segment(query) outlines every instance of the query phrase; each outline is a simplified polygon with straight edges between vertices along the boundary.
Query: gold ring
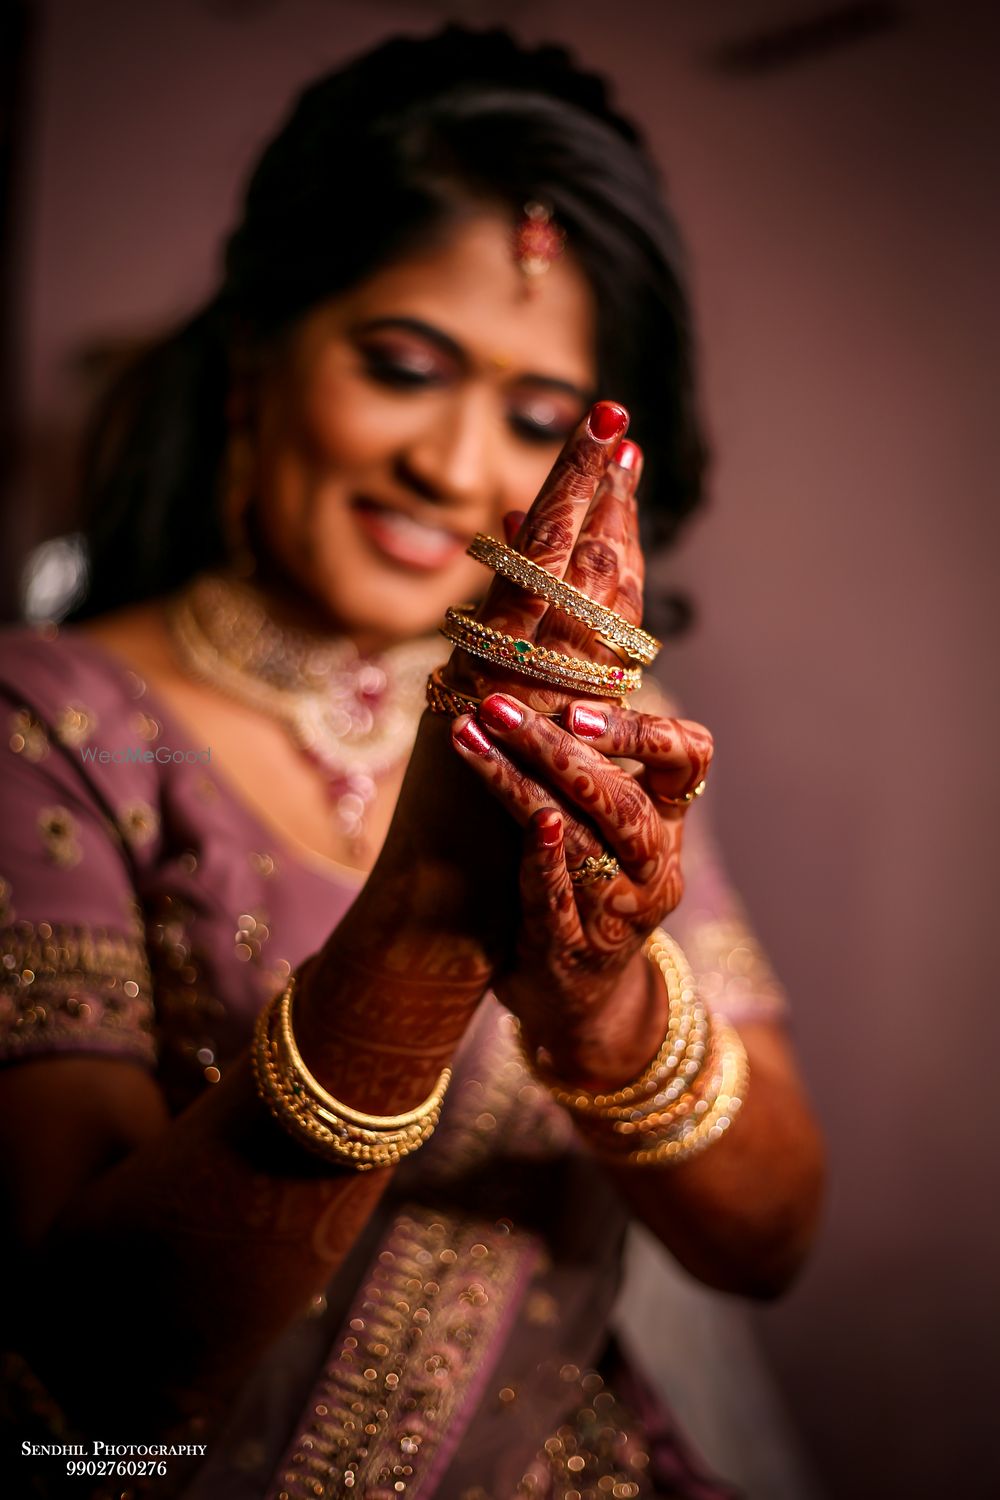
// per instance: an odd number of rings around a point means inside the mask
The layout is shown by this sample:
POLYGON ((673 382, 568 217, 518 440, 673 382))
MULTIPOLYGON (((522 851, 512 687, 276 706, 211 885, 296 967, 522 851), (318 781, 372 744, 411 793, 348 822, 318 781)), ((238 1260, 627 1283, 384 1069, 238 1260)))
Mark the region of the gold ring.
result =
POLYGON ((574 885, 585 886, 601 880, 611 880, 620 873, 620 865, 613 855, 606 851, 600 855, 587 857, 580 866, 568 872, 570 880, 574 885))
POLYGON ((706 779, 702 778, 695 787, 680 797, 674 798, 658 795, 656 800, 662 805, 681 807, 687 806, 702 795, 706 789, 706 779))
POLYGON ((633 667, 612 667, 583 658, 572 657, 526 640, 505 634, 473 618, 470 607, 449 607, 440 632, 454 644, 480 658, 569 692, 583 691, 611 698, 619 698, 640 688, 642 680, 641 670, 633 667))
POLYGON ((562 612, 587 624, 602 642, 627 662, 634 661, 647 665, 653 663, 661 648, 661 642, 611 609, 599 604, 580 590, 552 574, 513 548, 493 537, 478 532, 468 549, 468 554, 508 580, 544 599, 562 612))

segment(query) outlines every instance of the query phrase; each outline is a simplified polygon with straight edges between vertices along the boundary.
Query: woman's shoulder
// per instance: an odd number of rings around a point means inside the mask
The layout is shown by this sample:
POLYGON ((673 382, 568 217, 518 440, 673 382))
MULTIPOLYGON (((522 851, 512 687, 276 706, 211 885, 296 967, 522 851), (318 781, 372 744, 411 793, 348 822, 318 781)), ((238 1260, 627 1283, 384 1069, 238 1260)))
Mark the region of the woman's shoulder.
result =
POLYGON ((50 728, 65 743, 78 743, 89 737, 100 722, 104 730, 130 725, 134 729, 141 714, 146 682, 114 646, 115 639, 127 640, 128 618, 124 616, 110 625, 61 627, 53 624, 11 626, 0 630, 0 691, 16 711, 27 711, 50 728))

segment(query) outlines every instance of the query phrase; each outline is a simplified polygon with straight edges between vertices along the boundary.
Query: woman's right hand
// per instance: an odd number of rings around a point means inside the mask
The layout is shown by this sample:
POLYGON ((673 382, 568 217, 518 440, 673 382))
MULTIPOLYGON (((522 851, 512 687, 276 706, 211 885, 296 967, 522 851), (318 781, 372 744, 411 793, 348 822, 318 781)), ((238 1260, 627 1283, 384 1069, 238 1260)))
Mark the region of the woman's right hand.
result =
MULTIPOLYGON (((510 893, 520 857, 519 840, 474 779, 453 766, 447 717, 425 713, 388 836, 367 888, 382 905, 391 891, 398 891, 392 910, 393 924, 416 922, 427 929, 445 923, 453 935, 475 935, 493 962, 507 952, 515 903, 510 893)), ((613 462, 628 424, 628 413, 615 403, 598 402, 568 441, 512 543, 517 551, 600 602, 620 607, 623 596, 630 601, 629 618, 641 615, 642 566, 635 526, 634 493, 639 474, 640 450, 628 443, 630 468, 613 462)), ((496 631, 616 668, 622 664, 588 626, 552 608, 542 599, 497 575, 476 612, 476 619, 496 631)), ((448 684, 479 699, 497 691, 508 691, 535 710, 555 715, 580 693, 555 689, 455 648, 443 671, 448 684)))

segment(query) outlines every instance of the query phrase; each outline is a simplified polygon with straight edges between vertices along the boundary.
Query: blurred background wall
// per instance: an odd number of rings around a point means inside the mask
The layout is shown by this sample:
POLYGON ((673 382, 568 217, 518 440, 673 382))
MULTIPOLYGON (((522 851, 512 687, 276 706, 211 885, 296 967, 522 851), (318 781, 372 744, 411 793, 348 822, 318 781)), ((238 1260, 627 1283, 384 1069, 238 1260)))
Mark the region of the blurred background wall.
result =
POLYGON ((830 1138, 834 1188, 824 1237, 811 1267, 785 1302, 754 1315, 790 1408, 831 1496, 972 1499, 1000 1494, 995 1422, 1000 1216, 990 1134, 998 1053, 993 987, 997 709, 991 621, 998 557, 994 465, 997 345, 997 6, 972 0, 850 5, 814 0, 539 0, 459 5, 344 0, 43 0, 9 8, 27 22, 13 198, 13 406, 22 462, 5 513, 7 568, 31 542, 73 524, 67 445, 87 390, 87 350, 151 333, 206 292, 246 165, 302 80, 396 29, 425 29, 447 16, 510 23, 527 39, 563 39, 615 79, 622 104, 649 128, 692 251, 707 411, 716 454, 712 510, 663 570, 699 600, 699 628, 667 655, 664 673, 691 713, 713 726, 719 747, 710 800, 734 873, 795 1002, 798 1044, 830 1138))

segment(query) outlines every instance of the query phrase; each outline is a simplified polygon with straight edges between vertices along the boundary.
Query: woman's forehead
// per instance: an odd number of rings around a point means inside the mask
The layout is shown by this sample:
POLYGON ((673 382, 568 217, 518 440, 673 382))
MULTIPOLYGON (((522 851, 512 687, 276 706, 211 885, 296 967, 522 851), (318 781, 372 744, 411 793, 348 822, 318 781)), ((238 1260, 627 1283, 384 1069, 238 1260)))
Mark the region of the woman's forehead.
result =
POLYGON ((427 323, 457 343, 473 361, 510 371, 527 370, 589 388, 595 380, 596 311, 590 285, 570 253, 563 255, 540 276, 528 278, 515 261, 510 223, 499 214, 486 214, 459 224, 437 243, 385 266, 351 292, 338 311, 352 324, 396 318, 427 323))

